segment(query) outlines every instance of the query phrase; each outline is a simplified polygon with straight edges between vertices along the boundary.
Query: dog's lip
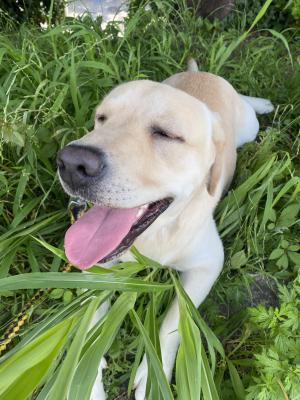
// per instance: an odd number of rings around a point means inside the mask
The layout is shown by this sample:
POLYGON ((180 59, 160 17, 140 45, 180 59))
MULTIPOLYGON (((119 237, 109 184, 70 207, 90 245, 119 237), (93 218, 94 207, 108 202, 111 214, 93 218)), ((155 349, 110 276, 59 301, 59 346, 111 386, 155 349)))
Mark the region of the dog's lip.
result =
POLYGON ((127 206, 126 207, 118 205, 117 203, 101 201, 95 201, 79 194, 70 194, 71 198, 78 199, 79 199, 81 203, 85 205, 86 210, 91 207, 96 206, 109 208, 114 209, 125 209, 138 208, 139 210, 137 215, 137 219, 139 219, 149 207, 149 206, 159 202, 161 201, 170 200, 170 204, 174 201, 174 197, 168 196, 151 201, 140 204, 127 206))
POLYGON ((96 204, 85 212, 66 232, 64 240, 66 256, 71 263, 81 269, 86 269, 98 263, 105 263, 118 257, 126 251, 132 245, 136 238, 144 232, 169 206, 172 202, 174 198, 168 197, 156 201, 144 204, 138 207, 122 208, 109 207, 96 204))
POLYGON ((137 237, 141 235, 170 205, 173 202, 174 198, 170 197, 165 197, 165 198, 141 205, 137 214, 135 222, 127 235, 123 239, 119 245, 110 253, 102 259, 97 262, 101 263, 105 263, 113 260, 117 258, 128 250, 131 246, 137 237))

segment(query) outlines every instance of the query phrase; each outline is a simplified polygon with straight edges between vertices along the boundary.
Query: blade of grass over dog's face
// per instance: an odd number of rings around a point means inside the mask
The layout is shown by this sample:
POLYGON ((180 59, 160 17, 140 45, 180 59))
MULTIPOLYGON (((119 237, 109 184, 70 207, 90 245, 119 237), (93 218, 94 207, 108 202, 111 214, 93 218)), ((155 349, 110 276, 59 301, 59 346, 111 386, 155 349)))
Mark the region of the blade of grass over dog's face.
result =
POLYGON ((47 273, 31 273, 8 277, 0 280, 0 293, 9 290, 48 288, 82 288, 104 290, 117 290, 141 292, 167 290, 172 288, 172 285, 150 282, 146 282, 140 279, 124 278, 119 278, 112 274, 93 274, 89 273, 81 274, 79 273, 69 274, 57 272, 51 272, 47 273))

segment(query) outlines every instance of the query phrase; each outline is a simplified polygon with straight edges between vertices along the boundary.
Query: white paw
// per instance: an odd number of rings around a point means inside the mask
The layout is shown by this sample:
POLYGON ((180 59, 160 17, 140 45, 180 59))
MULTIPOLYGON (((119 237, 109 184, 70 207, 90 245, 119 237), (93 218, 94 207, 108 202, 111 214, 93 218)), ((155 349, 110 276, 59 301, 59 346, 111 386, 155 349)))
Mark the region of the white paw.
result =
POLYGON ((264 113, 269 113, 273 111, 274 109, 274 107, 270 100, 266 99, 263 99, 263 101, 261 107, 264 113))
POLYGON ((147 381, 148 369, 147 363, 146 356, 144 355, 143 359, 137 371, 134 382, 135 394, 135 400, 145 400, 146 390, 147 381))
POLYGON ((90 400, 104 400, 106 399, 106 395, 104 389, 102 379, 102 370, 107 367, 107 364, 105 358, 102 358, 100 364, 98 368, 98 373, 95 381, 93 387, 90 398, 90 400))

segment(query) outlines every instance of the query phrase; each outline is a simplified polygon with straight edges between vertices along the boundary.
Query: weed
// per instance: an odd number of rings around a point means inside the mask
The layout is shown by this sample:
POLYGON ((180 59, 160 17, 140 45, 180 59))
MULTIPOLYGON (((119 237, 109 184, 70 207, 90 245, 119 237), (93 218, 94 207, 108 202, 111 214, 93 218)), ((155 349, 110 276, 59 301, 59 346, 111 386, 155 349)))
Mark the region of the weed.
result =
POLYGON ((1 13, 0 54, 0 125, 1 129, 0 214, 0 293, 0 327, 3 332, 34 293, 34 288, 47 287, 58 288, 30 309, 29 321, 14 340, 12 348, 2 357, 0 367, 0 396, 4 399, 32 397, 41 400, 50 392, 52 398, 64 399, 68 391, 70 398, 88 399, 100 356, 108 351, 108 366, 104 377, 111 400, 124 389, 131 393, 134 374, 145 350, 149 363, 149 399, 193 398, 214 399, 295 399, 299 392, 299 286, 299 206, 300 202, 299 123, 300 97, 299 27, 274 31, 273 26, 264 29, 263 11, 258 25, 247 23, 246 14, 236 13, 229 24, 199 20, 182 4, 175 9, 170 1, 158 2, 156 12, 136 8, 125 21, 124 27, 114 20, 104 28, 88 16, 78 19, 69 18, 44 30, 22 25, 17 31, 13 22, 1 13), (258 140, 243 147, 239 152, 237 171, 233 184, 216 211, 218 227, 225 247, 226 259, 223 273, 198 313, 184 293, 175 273, 163 268, 134 251, 136 262, 117 265, 109 274, 99 268, 92 276, 75 273, 65 274, 59 271, 64 262, 63 233, 68 225, 67 198, 58 184, 54 160, 57 150, 71 140, 79 137, 93 127, 93 109, 108 91, 118 83, 143 78, 162 80, 172 73, 185 69, 186 59, 192 55, 198 60, 202 70, 216 72, 228 79, 241 93, 270 98, 276 107, 275 114, 261 118, 261 130, 258 140), (174 384, 169 385, 162 372, 159 344, 156 340, 160 322, 176 290, 181 308, 180 332, 182 339, 177 360, 174 384), (113 305, 106 317, 99 321, 90 332, 86 331, 95 309, 109 297, 113 305), (271 291, 276 293, 273 308, 258 306, 271 291), (187 373, 199 376, 197 385, 187 386, 187 373), (254 284, 264 292, 259 295, 253 290, 254 284), (192 338, 193 352, 183 351, 192 344, 188 338, 192 338))

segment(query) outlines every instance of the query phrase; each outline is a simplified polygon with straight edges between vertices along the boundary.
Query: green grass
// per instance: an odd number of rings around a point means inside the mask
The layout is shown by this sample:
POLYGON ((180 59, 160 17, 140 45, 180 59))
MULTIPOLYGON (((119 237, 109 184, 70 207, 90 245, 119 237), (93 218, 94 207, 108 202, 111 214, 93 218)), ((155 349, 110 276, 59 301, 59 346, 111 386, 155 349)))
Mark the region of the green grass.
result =
POLYGON ((134 376, 142 355, 146 351, 150 366, 148 399, 199 398, 201 391, 203 399, 296 400, 300 392, 299 328, 300 296, 299 270, 300 148, 299 122, 300 106, 300 29, 296 26, 277 28, 276 32, 263 23, 272 11, 273 4, 252 30, 245 11, 235 11, 228 23, 211 23, 196 18, 181 5, 177 11, 165 0, 154 14, 138 8, 126 22, 123 35, 119 23, 112 22, 104 29, 87 17, 82 20, 65 19, 61 24, 42 31, 30 26, 15 27, 13 22, 0 15, 2 30, 0 37, 0 110, 1 143, 0 200, 0 331, 4 332, 38 287, 57 287, 31 308, 29 320, 14 340, 10 349, 0 360, 0 399, 47 398, 63 400, 69 390, 69 398, 87 399, 100 356, 108 351, 108 366, 104 377, 110 400, 131 390, 134 376), (270 98, 275 106, 275 113, 261 118, 261 130, 257 141, 244 146, 239 152, 237 170, 232 188, 217 208, 216 218, 226 253, 224 271, 198 313, 182 290, 176 274, 135 252, 136 262, 120 264, 109 275, 102 270, 90 276, 73 273, 60 275, 59 270, 64 265, 63 244, 64 232, 69 223, 67 208, 68 199, 62 190, 56 177, 55 154, 59 148, 88 131, 93 126, 93 110, 107 92, 118 83, 143 78, 162 80, 171 74, 185 69, 186 59, 194 55, 202 69, 220 74, 227 79, 242 93, 270 98), (176 291, 180 299, 182 340, 173 380, 170 387, 161 371, 159 344, 157 340, 159 326, 176 291), (96 307, 108 297, 112 298, 113 308, 90 332, 85 331, 96 307), (199 385, 187 385, 187 374, 199 376, 199 385))

